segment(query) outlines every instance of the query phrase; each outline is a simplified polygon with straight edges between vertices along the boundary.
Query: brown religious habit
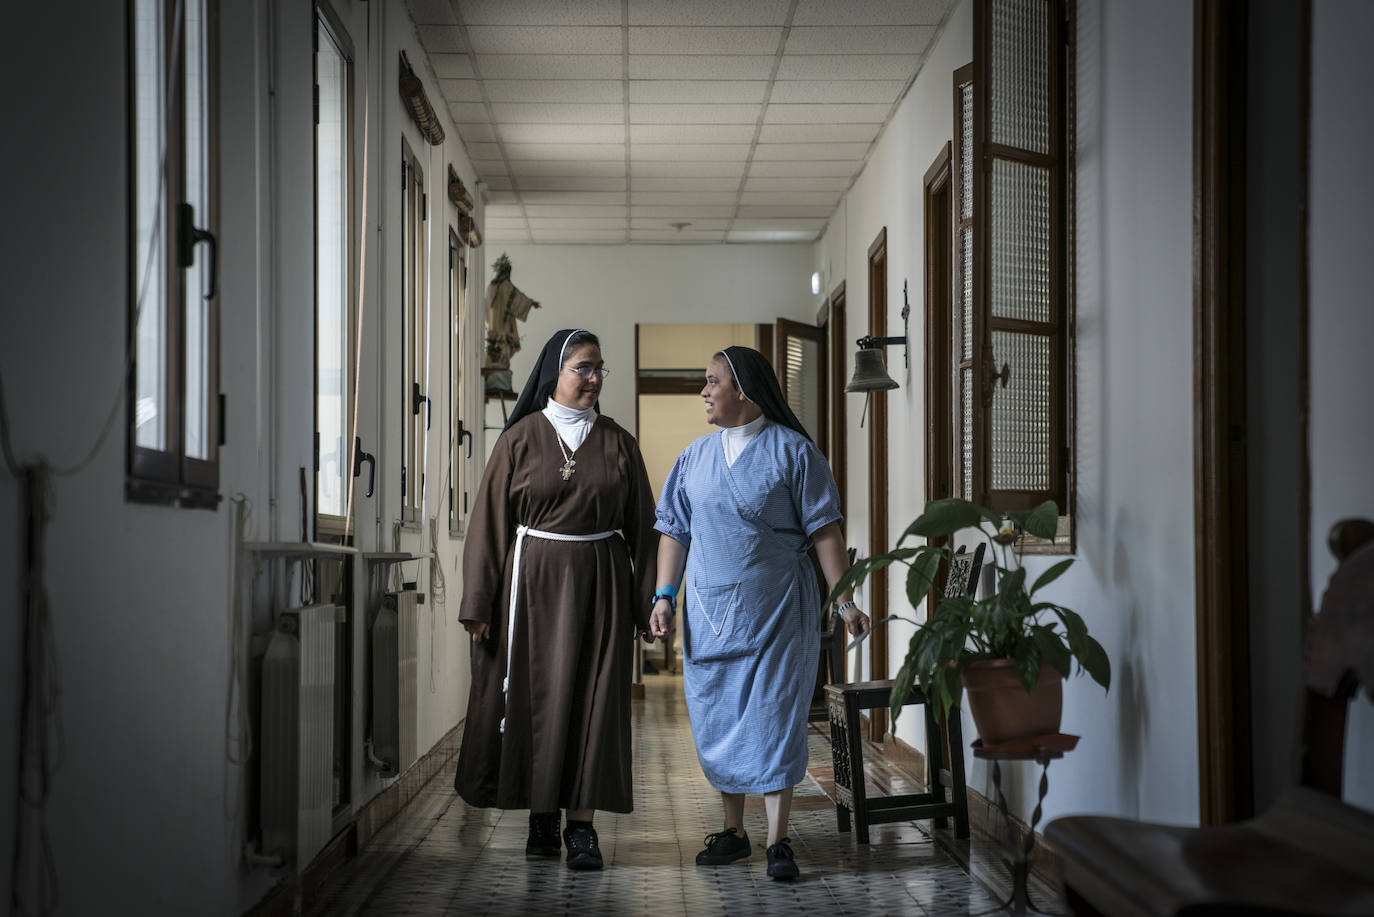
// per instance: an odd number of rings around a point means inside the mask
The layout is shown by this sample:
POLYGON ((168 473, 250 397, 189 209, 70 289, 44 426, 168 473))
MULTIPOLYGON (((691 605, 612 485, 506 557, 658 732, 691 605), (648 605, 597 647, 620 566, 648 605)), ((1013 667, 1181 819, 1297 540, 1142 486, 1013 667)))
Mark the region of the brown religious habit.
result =
POLYGON ((459 620, 488 624, 490 636, 472 649, 472 684, 455 782, 459 795, 472 806, 549 812, 562 808, 632 812, 630 704, 635 628, 647 629, 656 570, 655 502, 636 440, 610 418, 598 417, 576 453, 576 473, 571 475, 555 428, 540 411, 520 419, 497 440, 478 493, 464 548, 464 588, 459 620), (514 554, 518 526, 571 536, 621 532, 599 541, 559 541, 528 535, 522 540, 508 691, 503 691, 514 554))

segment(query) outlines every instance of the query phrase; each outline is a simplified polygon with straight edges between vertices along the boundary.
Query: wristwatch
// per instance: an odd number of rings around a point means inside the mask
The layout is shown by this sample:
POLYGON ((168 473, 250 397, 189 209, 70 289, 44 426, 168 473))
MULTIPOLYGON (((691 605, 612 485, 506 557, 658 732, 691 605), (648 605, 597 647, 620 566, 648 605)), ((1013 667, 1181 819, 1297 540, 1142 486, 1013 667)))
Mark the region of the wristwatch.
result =
POLYGON ((676 598, 673 594, 665 592, 656 592, 651 601, 651 608, 657 605, 658 601, 666 598, 670 603, 671 613, 675 614, 676 598))

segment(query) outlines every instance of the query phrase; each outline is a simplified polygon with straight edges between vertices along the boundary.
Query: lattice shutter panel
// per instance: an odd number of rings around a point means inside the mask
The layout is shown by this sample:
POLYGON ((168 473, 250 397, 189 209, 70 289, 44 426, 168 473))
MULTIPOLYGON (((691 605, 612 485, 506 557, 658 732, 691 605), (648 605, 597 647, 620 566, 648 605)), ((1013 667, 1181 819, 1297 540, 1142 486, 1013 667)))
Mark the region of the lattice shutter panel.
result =
POLYGON ((975 498, 997 509, 1027 508, 1052 497, 1064 505, 1062 454, 1064 411, 1063 351, 1064 277, 1062 185, 1063 181, 1062 2, 1058 0, 981 0, 975 8, 974 163, 974 224, 981 228, 974 254, 973 384, 979 389, 975 414, 973 478, 975 498))
POLYGON ((973 500, 973 430, 974 426, 973 351, 974 228, 973 222, 973 84, 970 80, 956 85, 956 144, 955 159, 957 171, 955 287, 953 299, 953 317, 952 365, 955 377, 951 389, 954 402, 951 415, 955 421, 954 454, 955 493, 965 499, 973 500))

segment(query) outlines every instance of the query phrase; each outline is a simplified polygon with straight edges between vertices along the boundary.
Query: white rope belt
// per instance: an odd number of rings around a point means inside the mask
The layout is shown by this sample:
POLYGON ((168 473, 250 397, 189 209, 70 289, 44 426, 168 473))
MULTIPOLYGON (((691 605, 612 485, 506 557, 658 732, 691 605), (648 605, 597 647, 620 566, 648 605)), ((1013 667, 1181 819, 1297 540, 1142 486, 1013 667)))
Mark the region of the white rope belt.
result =
MULTIPOLYGON (((506 674, 503 680, 503 711, 508 698, 517 604, 520 580, 520 567, 525 537, 531 537, 554 541, 573 542, 589 542, 607 539, 615 535, 615 531, 581 535, 566 534, 537 530, 521 524, 517 529, 512 566, 511 588, 508 614, 506 674)), ((503 714, 499 729, 504 734, 506 720, 503 714)))

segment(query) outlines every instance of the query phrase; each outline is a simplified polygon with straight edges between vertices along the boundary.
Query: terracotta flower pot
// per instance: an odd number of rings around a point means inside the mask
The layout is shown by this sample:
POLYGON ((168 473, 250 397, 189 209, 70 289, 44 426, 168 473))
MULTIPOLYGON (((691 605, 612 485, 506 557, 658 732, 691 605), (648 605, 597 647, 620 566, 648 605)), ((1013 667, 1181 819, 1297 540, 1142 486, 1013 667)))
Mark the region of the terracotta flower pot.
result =
POLYGON ((968 698, 969 711, 985 746, 1017 738, 1059 733, 1062 711, 1062 676, 1050 665, 1042 662, 1035 690, 1027 693, 1016 672, 1014 661, 1006 659, 972 661, 963 670, 962 679, 968 698))

